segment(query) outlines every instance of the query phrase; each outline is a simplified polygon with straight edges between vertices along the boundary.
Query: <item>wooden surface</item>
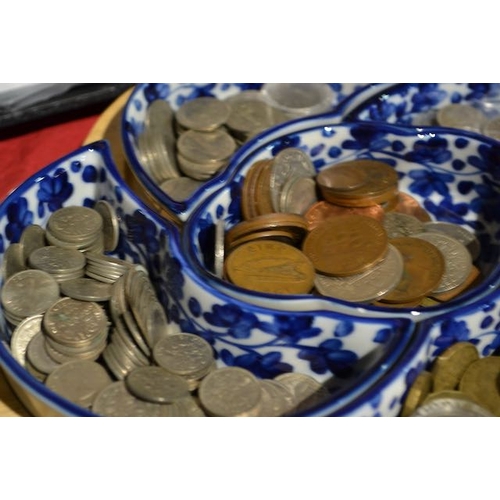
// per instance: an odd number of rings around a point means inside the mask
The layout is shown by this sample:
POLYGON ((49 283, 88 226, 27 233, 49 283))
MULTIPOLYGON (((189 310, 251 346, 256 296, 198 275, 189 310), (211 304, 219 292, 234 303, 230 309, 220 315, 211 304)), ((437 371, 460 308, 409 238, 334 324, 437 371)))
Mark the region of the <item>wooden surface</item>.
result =
MULTIPOLYGON (((126 182, 134 183, 129 170, 121 147, 120 128, 120 113, 133 89, 130 89, 113 102, 103 113, 98 119, 90 131, 84 142, 86 144, 102 139, 108 139, 112 150, 113 158, 119 169, 124 175, 126 182)), ((1 370, 0 371, 0 417, 8 417, 31 416, 11 389, 1 370)))

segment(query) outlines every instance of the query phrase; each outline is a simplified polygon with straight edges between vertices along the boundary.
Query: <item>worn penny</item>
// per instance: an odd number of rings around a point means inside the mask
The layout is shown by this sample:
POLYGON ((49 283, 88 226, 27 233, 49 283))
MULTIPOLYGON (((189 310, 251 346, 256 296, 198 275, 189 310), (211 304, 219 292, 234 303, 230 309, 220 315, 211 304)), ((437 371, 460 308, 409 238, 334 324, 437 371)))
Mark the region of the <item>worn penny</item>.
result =
POLYGON ((311 261, 299 250, 287 244, 276 241, 258 241, 244 244, 237 247, 227 258, 225 264, 226 275, 231 282, 246 289, 265 293, 288 294, 301 294, 310 292, 313 287, 315 272, 311 261))
POLYGON ((361 215, 342 215, 325 220, 309 233, 304 240, 303 251, 311 261, 318 272, 332 276, 346 276, 363 272, 381 261, 387 252, 388 244, 387 234, 381 223, 372 218, 361 215))

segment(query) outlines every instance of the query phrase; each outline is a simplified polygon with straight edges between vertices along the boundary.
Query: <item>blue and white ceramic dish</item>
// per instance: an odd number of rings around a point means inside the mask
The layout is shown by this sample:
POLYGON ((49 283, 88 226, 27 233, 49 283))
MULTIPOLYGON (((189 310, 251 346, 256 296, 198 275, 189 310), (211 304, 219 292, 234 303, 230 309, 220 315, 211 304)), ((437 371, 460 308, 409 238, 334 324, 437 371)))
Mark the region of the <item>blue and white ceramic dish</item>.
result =
POLYGON ((307 120, 302 130, 298 131, 299 123, 285 124, 278 130, 260 136, 257 141, 248 143, 234 158, 235 175, 226 185, 203 202, 193 213, 184 227, 183 247, 191 266, 213 287, 246 302, 288 311, 321 310, 337 311, 367 317, 402 315, 418 322, 430 316, 448 314, 470 302, 484 300, 500 282, 500 172, 499 168, 500 146, 496 141, 477 135, 436 128, 421 129, 366 122, 329 124, 325 115, 307 120), (255 161, 272 157, 286 147, 297 147, 308 153, 318 171, 330 164, 354 158, 368 158, 382 160, 398 170, 400 190, 413 196, 427 211, 434 220, 453 222, 473 231, 481 243, 482 251, 477 264, 485 278, 479 286, 449 302, 419 310, 383 308, 367 305, 359 305, 329 298, 313 296, 288 296, 257 293, 244 290, 216 277, 212 271, 214 226, 221 219, 227 231, 241 220, 240 203, 241 190, 246 172, 255 161))
MULTIPOLYGON (((196 190, 187 200, 180 202, 173 199, 164 192, 153 179, 141 161, 137 145, 137 139, 144 127, 147 110, 153 100, 162 99, 168 102, 175 112, 185 102, 198 97, 207 96, 223 99, 246 90, 259 90, 263 83, 143 83, 137 85, 125 105, 122 117, 122 142, 130 167, 142 185, 157 203, 164 207, 181 220, 185 221, 194 208, 205 198, 223 184, 231 176, 231 169, 227 168, 219 173, 196 190)), ((332 109, 339 105, 353 93, 358 92, 363 88, 369 88, 371 85, 346 83, 330 83, 335 98, 332 104, 332 109)))
MULTIPOLYGON (((344 381, 321 408, 309 414, 330 415, 370 388, 398 359, 412 341, 413 324, 405 318, 375 318, 344 315, 334 312, 310 310, 286 314, 280 309, 268 309, 236 300, 206 283, 204 278, 194 271, 184 257, 176 228, 155 214, 124 184, 113 162, 107 142, 98 142, 80 149, 41 170, 23 183, 0 204, 0 265, 9 245, 18 241, 24 227, 33 223, 45 226, 50 214, 61 207, 70 205, 91 206, 99 199, 104 199, 113 205, 119 215, 120 237, 115 256, 142 264, 146 267, 170 321, 183 331, 200 334, 214 346, 219 365, 243 366, 261 377, 271 377, 281 372, 298 371, 311 375, 324 382, 334 376, 344 381)), ((11 355, 8 348, 11 330, 0 309, 0 365, 18 395, 32 413, 38 415, 65 415, 88 416, 92 414, 55 394, 29 374, 11 355)))
POLYGON ((499 111, 500 83, 402 83, 389 86, 381 84, 360 91, 345 100, 343 104, 343 113, 344 121, 373 121, 403 125, 413 125, 417 126, 430 125, 437 111, 441 108, 450 104, 472 104, 480 106, 488 100, 495 100, 499 111))

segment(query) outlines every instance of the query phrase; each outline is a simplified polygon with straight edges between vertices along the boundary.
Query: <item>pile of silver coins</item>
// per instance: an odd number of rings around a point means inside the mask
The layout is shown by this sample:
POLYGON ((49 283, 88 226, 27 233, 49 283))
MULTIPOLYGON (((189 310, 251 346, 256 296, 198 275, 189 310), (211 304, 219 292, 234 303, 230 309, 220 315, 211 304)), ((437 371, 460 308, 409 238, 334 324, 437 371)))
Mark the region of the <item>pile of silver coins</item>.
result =
POLYGON ((143 130, 138 137, 138 147, 141 163, 157 184, 174 200, 181 201, 188 198, 203 184, 225 168, 230 158, 238 148, 251 137, 266 129, 295 117, 330 110, 332 105, 333 93, 329 84, 265 84, 261 90, 246 90, 223 99, 205 96, 186 101, 174 112, 168 102, 160 99, 153 101, 148 108, 143 130))
POLYGON ((104 416, 279 416, 295 413, 316 404, 329 395, 326 389, 312 377, 297 373, 282 374, 273 379, 259 379, 246 369, 235 367, 218 368, 211 345, 199 335, 179 331, 177 326, 170 323, 144 267, 103 253, 103 247, 113 250, 112 242, 118 243, 118 222, 112 206, 101 200, 94 208, 70 206, 59 209, 50 216, 45 229, 38 225, 31 225, 25 228, 18 243, 10 245, 5 253, 4 268, 4 283, 1 293, 1 303, 5 317, 12 327, 10 347, 13 356, 26 370, 52 390, 75 404, 104 416))

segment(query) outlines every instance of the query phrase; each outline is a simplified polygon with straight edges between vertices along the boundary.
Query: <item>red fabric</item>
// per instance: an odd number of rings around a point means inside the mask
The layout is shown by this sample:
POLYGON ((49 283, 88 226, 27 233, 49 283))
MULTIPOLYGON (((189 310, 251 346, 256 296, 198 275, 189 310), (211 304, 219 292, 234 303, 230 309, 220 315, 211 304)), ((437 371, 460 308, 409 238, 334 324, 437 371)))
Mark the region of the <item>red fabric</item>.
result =
POLYGON ((20 184, 31 175, 52 162, 80 147, 97 119, 100 115, 93 115, 62 123, 58 123, 47 127, 10 138, 0 140, 0 202, 4 199, 9 192, 20 184))

